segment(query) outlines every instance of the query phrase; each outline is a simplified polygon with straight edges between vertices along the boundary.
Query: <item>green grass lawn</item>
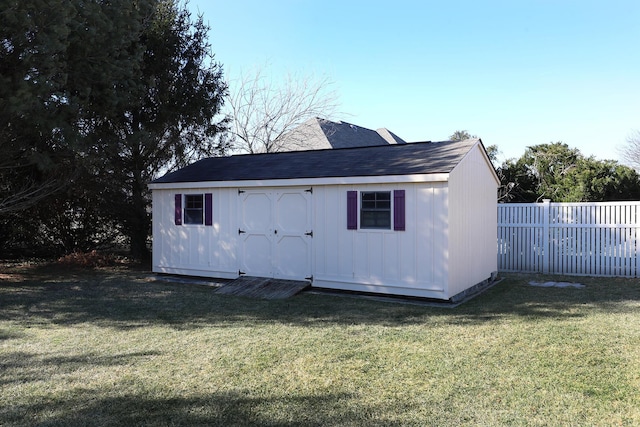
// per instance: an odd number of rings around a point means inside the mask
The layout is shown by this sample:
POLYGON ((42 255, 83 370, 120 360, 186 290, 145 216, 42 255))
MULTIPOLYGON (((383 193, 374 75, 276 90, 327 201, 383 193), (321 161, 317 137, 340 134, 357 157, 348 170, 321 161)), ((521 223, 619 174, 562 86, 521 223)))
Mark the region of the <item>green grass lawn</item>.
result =
POLYGON ((147 281, 145 272, 116 269, 87 272, 4 266, 0 273, 0 425, 50 426, 137 425, 397 426, 524 425, 640 425, 640 283, 636 280, 583 278, 556 278, 586 283, 585 289, 536 288, 526 283, 543 277, 511 275, 480 296, 455 308, 420 306, 305 293, 287 300, 267 301, 216 295, 210 288, 147 281))

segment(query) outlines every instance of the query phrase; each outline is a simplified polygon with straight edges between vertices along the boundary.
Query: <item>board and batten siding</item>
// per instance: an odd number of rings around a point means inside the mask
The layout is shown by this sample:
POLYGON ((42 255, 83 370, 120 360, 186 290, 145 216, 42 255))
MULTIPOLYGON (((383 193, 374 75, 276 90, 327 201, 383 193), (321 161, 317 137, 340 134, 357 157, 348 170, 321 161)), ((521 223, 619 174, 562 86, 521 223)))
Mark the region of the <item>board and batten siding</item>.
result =
POLYGON ((496 254, 497 222, 496 203, 498 183, 488 159, 484 154, 480 146, 475 146, 451 172, 449 178, 449 222, 450 236, 448 249, 449 257, 449 292, 451 296, 463 291, 471 284, 477 284, 490 277, 492 273, 498 271, 496 254))
POLYGON ((446 182, 424 183, 374 184, 345 186, 314 186, 314 286, 347 290, 442 298, 446 292, 447 280, 447 264, 446 253, 440 249, 447 246, 448 233, 446 203, 448 192, 446 182), (347 191, 393 191, 398 189, 405 190, 405 231, 360 229, 349 230, 347 226, 347 191))
MULTIPOLYGON (((313 229, 312 257, 313 285, 319 287, 440 298, 447 298, 448 268, 446 247, 448 243, 447 206, 448 190, 446 182, 426 183, 365 184, 357 185, 319 185, 313 187, 312 217, 313 229), (392 191, 399 189, 405 190, 405 231, 386 230, 347 230, 347 191, 392 191)), ((208 277, 231 278, 238 277, 240 251, 238 233, 238 188, 209 188, 203 187, 186 189, 157 189, 153 191, 154 220, 153 225, 154 248, 153 253, 153 265, 156 272, 208 277), (212 226, 194 225, 175 225, 175 194, 203 194, 212 193, 212 226)))
POLYGON ((237 189, 213 189, 203 187, 180 190, 159 189, 153 190, 153 268, 155 272, 219 278, 234 278, 238 277, 237 249, 238 242, 237 235, 237 189), (212 193, 212 226, 194 225, 175 225, 175 194, 204 194, 212 193))

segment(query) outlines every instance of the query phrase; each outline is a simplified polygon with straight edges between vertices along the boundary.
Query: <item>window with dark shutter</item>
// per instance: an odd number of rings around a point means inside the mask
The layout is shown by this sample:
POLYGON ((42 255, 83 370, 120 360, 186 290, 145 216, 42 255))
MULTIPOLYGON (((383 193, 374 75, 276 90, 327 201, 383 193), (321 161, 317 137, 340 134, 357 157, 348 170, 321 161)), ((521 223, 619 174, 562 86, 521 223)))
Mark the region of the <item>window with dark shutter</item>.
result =
POLYGON ((360 221, 360 229, 391 229, 391 193, 388 191, 384 192, 361 192, 361 198, 360 221))
POLYGON ((185 195, 184 222, 184 224, 203 224, 203 194, 196 194, 194 195, 185 195))

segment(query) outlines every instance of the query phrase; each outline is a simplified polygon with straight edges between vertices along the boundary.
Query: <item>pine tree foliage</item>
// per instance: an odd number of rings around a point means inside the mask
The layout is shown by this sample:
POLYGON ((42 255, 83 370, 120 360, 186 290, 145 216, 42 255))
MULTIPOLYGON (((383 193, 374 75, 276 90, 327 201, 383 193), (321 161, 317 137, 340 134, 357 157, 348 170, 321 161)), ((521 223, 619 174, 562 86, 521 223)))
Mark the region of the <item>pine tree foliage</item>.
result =
POLYGON ((173 0, 3 0, 0 13, 0 100, 0 216, 0 220, 13 222, 28 210, 31 218, 48 203, 69 213, 58 217, 77 226, 78 210, 85 212, 88 199, 102 221, 126 232, 134 255, 145 256, 150 227, 148 182, 160 173, 185 164, 196 158, 224 153, 228 147, 221 135, 227 124, 220 112, 227 89, 222 77, 222 68, 214 59, 207 37, 208 27, 200 16, 193 19, 186 7, 173 0))

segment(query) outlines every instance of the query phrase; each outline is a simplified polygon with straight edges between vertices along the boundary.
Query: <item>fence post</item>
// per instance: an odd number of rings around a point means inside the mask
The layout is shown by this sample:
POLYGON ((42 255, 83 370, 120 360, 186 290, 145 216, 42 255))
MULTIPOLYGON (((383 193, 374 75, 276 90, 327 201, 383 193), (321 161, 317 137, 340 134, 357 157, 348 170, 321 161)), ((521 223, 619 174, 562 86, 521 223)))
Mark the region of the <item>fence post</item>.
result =
POLYGON ((636 256, 634 268, 632 272, 631 271, 632 277, 636 277, 636 278, 640 276, 640 227, 640 212, 638 211, 639 207, 637 206, 633 206, 632 223, 634 224, 633 233, 633 250, 635 250, 636 256))
POLYGON ((542 199, 543 215, 543 246, 543 273, 548 274, 549 272, 549 261, 551 256, 549 224, 550 220, 550 199, 542 199))

